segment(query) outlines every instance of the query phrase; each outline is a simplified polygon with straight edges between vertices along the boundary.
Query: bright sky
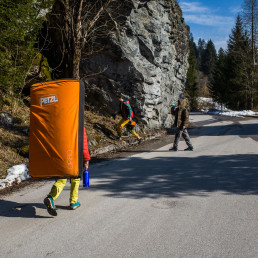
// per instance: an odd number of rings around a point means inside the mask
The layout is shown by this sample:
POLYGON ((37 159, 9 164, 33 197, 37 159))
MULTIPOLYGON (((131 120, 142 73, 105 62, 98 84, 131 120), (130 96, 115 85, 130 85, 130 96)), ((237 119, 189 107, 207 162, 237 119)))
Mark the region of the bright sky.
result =
POLYGON ((187 25, 189 25, 195 41, 197 44, 199 37, 206 41, 210 39, 213 41, 217 50, 221 47, 226 50, 227 46, 227 42, 232 29, 235 25, 236 17, 239 13, 243 4, 243 0, 178 0, 179 4, 183 11, 183 16, 187 25))

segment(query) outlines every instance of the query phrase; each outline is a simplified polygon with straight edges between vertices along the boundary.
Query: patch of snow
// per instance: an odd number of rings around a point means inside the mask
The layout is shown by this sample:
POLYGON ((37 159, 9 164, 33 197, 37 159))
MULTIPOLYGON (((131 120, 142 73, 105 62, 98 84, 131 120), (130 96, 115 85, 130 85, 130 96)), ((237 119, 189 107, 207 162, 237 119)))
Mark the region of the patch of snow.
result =
POLYGON ((258 116, 258 112, 254 112, 250 110, 237 111, 233 111, 228 109, 223 105, 222 106, 222 111, 221 109, 221 105, 218 103, 213 101, 212 98, 199 97, 198 100, 199 103, 205 104, 206 103, 210 105, 208 106, 212 106, 212 108, 202 109, 201 111, 208 114, 224 116, 236 117, 251 116, 258 116))
POLYGON ((221 110, 222 107, 222 110, 226 111, 228 110, 224 105, 220 106, 222 105, 214 101, 213 100, 212 98, 200 97, 196 100, 200 103, 206 103, 213 107, 214 109, 221 110))
POLYGON ((207 102, 212 104, 213 103, 214 103, 212 99, 213 98, 199 97, 198 96, 198 101, 201 102, 207 102))
POLYGON ((10 114, 6 113, 0 113, 0 122, 5 126, 12 126, 14 123, 14 119, 10 114))
POLYGON ((221 112, 220 115, 225 116, 237 117, 250 116, 258 115, 258 112, 254 112, 250 110, 245 110, 241 111, 235 111, 225 112, 221 112))
POLYGON ((3 189, 9 186, 13 185, 13 183, 19 183, 22 181, 26 180, 30 177, 28 173, 28 169, 26 165, 24 164, 19 164, 21 165, 16 165, 12 167, 7 170, 8 174, 6 178, 0 180, 0 189, 3 189))

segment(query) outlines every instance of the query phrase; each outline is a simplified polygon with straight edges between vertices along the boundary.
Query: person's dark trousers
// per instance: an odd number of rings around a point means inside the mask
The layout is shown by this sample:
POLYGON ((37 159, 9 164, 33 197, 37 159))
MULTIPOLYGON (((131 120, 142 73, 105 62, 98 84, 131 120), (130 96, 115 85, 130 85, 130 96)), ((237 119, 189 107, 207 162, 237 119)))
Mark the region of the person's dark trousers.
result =
POLYGON ((178 128, 177 129, 175 134, 174 147, 175 148, 177 149, 178 148, 178 144, 180 140, 181 136, 182 135, 185 141, 188 146, 188 147, 192 147, 192 145, 187 129, 183 129, 185 130, 178 128))

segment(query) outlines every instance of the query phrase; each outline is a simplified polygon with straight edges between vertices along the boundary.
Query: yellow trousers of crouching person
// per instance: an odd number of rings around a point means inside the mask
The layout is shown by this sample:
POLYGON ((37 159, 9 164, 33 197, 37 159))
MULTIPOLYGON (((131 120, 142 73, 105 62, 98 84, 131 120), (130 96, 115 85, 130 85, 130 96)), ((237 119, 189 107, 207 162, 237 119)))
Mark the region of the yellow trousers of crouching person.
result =
MULTIPOLYGON (((49 194, 52 198, 54 200, 56 200, 62 191, 65 185, 66 185, 67 179, 58 179, 54 185, 53 186, 49 194)), ((70 203, 76 203, 78 199, 78 193, 80 181, 80 178, 72 178, 71 181, 70 198, 70 203)))
MULTIPOLYGON (((116 129, 118 133, 118 136, 121 137, 122 129, 123 127, 127 125, 130 121, 129 119, 127 120, 126 120, 122 118, 118 124, 117 125, 116 129)), ((128 132, 130 132, 134 137, 138 138, 139 136, 134 130, 130 130, 127 128, 126 128, 128 132)))

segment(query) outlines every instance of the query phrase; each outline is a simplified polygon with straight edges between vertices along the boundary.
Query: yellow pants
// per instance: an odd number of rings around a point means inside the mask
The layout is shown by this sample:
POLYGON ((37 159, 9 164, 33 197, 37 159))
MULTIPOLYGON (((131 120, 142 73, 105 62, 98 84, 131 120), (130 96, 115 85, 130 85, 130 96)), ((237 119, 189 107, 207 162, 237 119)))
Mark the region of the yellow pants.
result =
MULTIPOLYGON (((126 120, 122 118, 118 124, 117 125, 116 129, 118 133, 118 136, 121 137, 122 129, 125 125, 129 123, 130 120, 128 120, 130 119, 126 120)), ((138 138, 140 136, 133 130, 129 130, 127 127, 127 131, 131 133, 134 137, 138 138)))
MULTIPOLYGON (((62 191, 65 185, 66 185, 67 179, 58 179, 54 185, 53 185, 51 190, 49 194, 53 199, 54 200, 56 200, 62 191)), ((70 199, 70 203, 76 203, 78 199, 78 193, 80 181, 80 178, 72 178, 71 181, 70 199)))

